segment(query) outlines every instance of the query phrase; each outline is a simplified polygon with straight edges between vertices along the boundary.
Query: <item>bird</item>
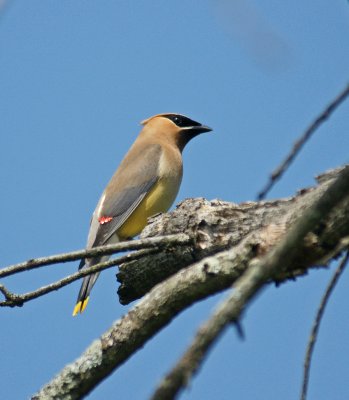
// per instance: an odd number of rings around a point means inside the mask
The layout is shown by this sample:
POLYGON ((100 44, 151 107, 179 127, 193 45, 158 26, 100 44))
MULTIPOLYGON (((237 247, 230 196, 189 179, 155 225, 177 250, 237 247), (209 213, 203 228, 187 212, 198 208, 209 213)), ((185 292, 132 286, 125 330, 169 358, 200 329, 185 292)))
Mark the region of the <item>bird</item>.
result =
MULTIPOLYGON (((196 136, 212 129, 181 114, 175 113, 163 113, 151 117, 141 122, 143 127, 103 192, 92 215, 86 249, 90 249, 94 247, 128 240, 139 234, 147 224, 147 219, 156 214, 168 211, 176 198, 181 182, 183 173, 182 152, 187 143, 196 136)), ((89 300, 90 293, 99 275, 98 272, 84 277, 73 312, 73 316, 84 311, 89 300)), ((79 266, 79 270, 110 259, 109 255, 82 259, 79 266)))

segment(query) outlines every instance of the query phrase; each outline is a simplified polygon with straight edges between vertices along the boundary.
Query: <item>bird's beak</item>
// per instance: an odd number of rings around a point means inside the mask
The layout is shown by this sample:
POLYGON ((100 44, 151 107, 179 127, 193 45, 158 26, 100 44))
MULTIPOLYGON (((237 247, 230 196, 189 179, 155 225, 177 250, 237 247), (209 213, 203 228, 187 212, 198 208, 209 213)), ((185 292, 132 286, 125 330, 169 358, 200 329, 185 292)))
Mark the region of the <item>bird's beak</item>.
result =
POLYGON ((204 125, 197 125, 199 126, 194 126, 187 128, 189 130, 196 134, 198 134, 212 131, 212 128, 209 127, 204 125))

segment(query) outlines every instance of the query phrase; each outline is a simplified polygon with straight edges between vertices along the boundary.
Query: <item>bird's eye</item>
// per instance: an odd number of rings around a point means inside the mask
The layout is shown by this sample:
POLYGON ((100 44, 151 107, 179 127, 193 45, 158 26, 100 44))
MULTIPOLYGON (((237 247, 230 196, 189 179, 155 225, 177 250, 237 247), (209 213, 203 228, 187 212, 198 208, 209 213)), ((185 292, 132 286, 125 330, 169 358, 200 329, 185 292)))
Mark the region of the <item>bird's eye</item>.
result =
POLYGON ((182 126, 182 124, 183 122, 181 117, 177 116, 175 116, 173 120, 177 126, 182 126))
POLYGON ((194 126, 199 126, 200 124, 182 115, 174 114, 168 114, 164 116, 174 122, 177 126, 182 128, 194 126))

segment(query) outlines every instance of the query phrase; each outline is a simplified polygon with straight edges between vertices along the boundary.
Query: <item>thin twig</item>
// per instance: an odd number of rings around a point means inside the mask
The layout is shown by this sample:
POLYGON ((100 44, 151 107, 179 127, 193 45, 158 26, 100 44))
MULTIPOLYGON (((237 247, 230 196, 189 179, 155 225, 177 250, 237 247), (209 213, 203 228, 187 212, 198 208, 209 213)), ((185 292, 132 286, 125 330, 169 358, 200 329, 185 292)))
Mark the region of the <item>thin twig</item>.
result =
POLYGON ((246 272, 236 281, 231 292, 226 300, 220 304, 208 321, 200 327, 192 343, 169 373, 165 376, 152 396, 150 400, 174 400, 188 383, 191 378, 198 370, 203 363, 209 351, 230 324, 239 320, 246 306, 260 291, 268 280, 279 270, 281 265, 285 268, 291 264, 300 248, 307 233, 314 229, 320 222, 349 192, 349 167, 346 167, 335 181, 322 196, 298 219, 278 245, 259 261, 252 262, 246 272))
POLYGON ((336 285, 348 262, 349 258, 349 252, 348 250, 341 262, 337 268, 327 287, 325 292, 322 298, 314 321, 309 338, 304 363, 303 380, 300 400, 306 400, 309 380, 310 372, 311 361, 315 345, 318 335, 321 321, 324 314, 325 309, 328 303, 330 297, 336 285))
POLYGON ((290 152, 284 160, 270 175, 269 180, 263 189, 258 193, 257 197, 258 201, 264 199, 267 194, 271 189, 274 185, 281 177, 286 171, 294 159, 298 154, 303 146, 308 140, 311 136, 319 127, 323 123, 327 120, 337 107, 348 97, 349 93, 349 85, 347 85, 345 89, 341 92, 311 124, 302 135, 294 144, 290 152))
POLYGON ((6 267, 0 270, 0 278, 24 271, 26 271, 37 268, 42 266, 73 261, 84 258, 106 255, 122 252, 128 250, 136 250, 150 248, 162 249, 165 247, 173 245, 184 245, 189 244, 191 240, 189 236, 181 233, 182 234, 178 234, 158 237, 128 241, 109 245, 96 247, 88 250, 82 250, 45 257, 33 259, 6 267))
POLYGON ((121 263, 139 259, 140 258, 158 252, 158 249, 145 249, 119 257, 115 259, 96 264, 90 267, 81 269, 75 273, 55 282, 42 287, 34 291, 21 294, 16 294, 9 291, 4 285, 0 284, 0 291, 5 297, 5 301, 0 302, 0 307, 14 307, 16 306, 21 307, 24 303, 36 298, 40 297, 46 294, 59 289, 81 278, 91 274, 97 272, 110 268, 121 263))

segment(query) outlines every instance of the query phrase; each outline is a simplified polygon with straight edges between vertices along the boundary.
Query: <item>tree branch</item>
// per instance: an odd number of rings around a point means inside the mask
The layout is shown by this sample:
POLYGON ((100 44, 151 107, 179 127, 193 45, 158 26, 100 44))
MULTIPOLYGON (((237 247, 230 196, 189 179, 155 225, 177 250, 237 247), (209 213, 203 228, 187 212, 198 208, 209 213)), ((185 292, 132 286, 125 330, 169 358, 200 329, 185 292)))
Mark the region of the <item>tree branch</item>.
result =
POLYGON ((318 335, 321 321, 324 314, 325 309, 331 295, 348 262, 349 258, 349 251, 347 251, 341 262, 335 272, 321 300, 320 305, 313 324, 309 338, 305 358, 303 376, 303 380, 301 393, 300 400, 306 400, 309 380, 311 361, 312 356, 314 348, 318 335))
POLYGON ((0 278, 6 277, 20 272, 27 271, 48 265, 78 260, 84 258, 95 257, 105 255, 110 255, 129 250, 150 249, 154 249, 159 251, 166 247, 176 245, 183 246, 188 244, 192 241, 188 236, 180 233, 173 235, 168 235, 165 237, 147 238, 116 243, 102 246, 98 246, 88 250, 87 249, 45 257, 28 260, 24 262, 8 266, 0 270, 0 278))
MULTIPOLYGON (((232 249, 221 252, 215 256, 208 257, 188 268, 184 269, 155 287, 134 307, 86 350, 79 359, 67 366, 50 382, 45 386, 32 399, 42 399, 47 398, 56 399, 64 397, 72 399, 77 399, 90 392, 97 384, 111 373, 142 346, 156 333, 170 322, 177 314, 196 301, 231 285, 246 269, 253 259, 261 257, 276 244, 269 236, 273 232, 270 226, 250 234, 232 249), (264 239, 264 246, 260 244, 264 239)), ((309 249, 309 240, 302 241, 305 234, 327 214, 333 206, 349 194, 349 167, 344 167, 337 181, 331 183, 326 191, 313 204, 306 212, 307 219, 299 218, 295 228, 288 233, 289 240, 283 247, 277 246, 264 261, 257 261, 257 265, 264 265, 264 267, 252 268, 249 273, 257 282, 257 288, 260 284, 259 273, 263 278, 263 284, 266 276, 271 277, 276 268, 273 262, 274 258, 281 259, 295 259, 309 249), (284 251, 288 251, 286 258, 284 251), (253 275, 258 272, 257 276, 253 275)), ((247 298, 253 294, 253 285, 247 292, 247 298)), ((234 291, 234 302, 238 299, 234 291)), ((321 231, 327 230, 323 226, 321 231)))
MULTIPOLYGON (((258 202, 247 202, 239 205, 218 200, 208 201, 204 199, 189 199, 181 203, 179 207, 171 213, 152 219, 143 232, 142 237, 165 235, 182 232, 191 237, 193 241, 190 246, 184 246, 177 250, 175 248, 149 257, 145 257, 136 262, 130 262, 120 265, 117 278, 121 285, 118 291, 121 304, 126 304, 142 296, 157 284, 180 270, 206 257, 228 249, 236 245, 253 232, 264 231, 263 235, 255 245, 260 249, 273 245, 279 241, 295 220, 325 192, 330 184, 337 178, 343 168, 338 168, 318 177, 318 184, 315 188, 301 189, 296 196, 286 199, 258 202)), ((297 261, 298 270, 294 267, 290 273, 289 278, 306 272, 308 266, 316 263, 324 265, 338 251, 337 246, 343 247, 342 240, 349 235, 349 198, 332 213, 317 231, 313 232, 308 241, 308 247, 297 261)), ((286 276, 280 276, 281 281, 286 276)))
POLYGON ((302 135, 298 139, 294 144, 290 152, 287 156, 282 162, 271 174, 269 180, 263 189, 258 193, 257 198, 259 200, 263 200, 274 185, 282 176, 295 158, 298 154, 304 145, 310 138, 313 133, 328 119, 335 110, 349 95, 349 86, 348 84, 325 109, 311 124, 302 135))
POLYGON ((5 297, 5 301, 0 302, 0 307, 14 307, 16 306, 21 307, 24 303, 42 296, 53 291, 55 291, 75 281, 92 273, 99 272, 126 261, 135 260, 139 259, 142 257, 157 253, 159 249, 145 249, 147 250, 142 250, 104 262, 96 264, 90 267, 82 269, 72 274, 53 283, 44 286, 34 291, 21 294, 16 294, 9 291, 4 285, 0 284, 0 291, 5 297))
POLYGON ((5 297, 5 301, 0 302, 0 307, 8 307, 23 306, 24 303, 61 288, 75 281, 92 273, 99 272, 121 263, 142 258, 158 252, 163 249, 176 245, 181 247, 190 243, 190 238, 182 233, 176 235, 170 235, 162 237, 145 239, 126 242, 113 245, 96 247, 96 249, 79 251, 41 258, 14 265, 0 270, 0 276, 8 276, 26 270, 36 268, 58 262, 75 260, 78 255, 80 259, 82 254, 89 255, 93 255, 112 254, 109 252, 120 252, 126 249, 134 249, 144 247, 145 249, 140 251, 122 256, 112 260, 96 264, 90 267, 82 269, 62 279, 31 292, 20 294, 16 294, 9 291, 4 285, 0 284, 0 291, 5 297))
POLYGON ((239 320, 244 309, 273 275, 280 269, 287 269, 296 259, 299 255, 299 251, 307 234, 315 229, 319 224, 343 198, 349 194, 349 166, 341 172, 338 178, 327 190, 295 223, 279 244, 260 260, 252 260, 248 269, 236 282, 233 290, 228 297, 217 309, 213 315, 198 331, 192 344, 169 373, 165 377, 151 398, 153 400, 170 400, 175 399, 179 392, 185 387, 192 376, 199 368, 206 357, 209 350, 218 339, 230 323, 239 320))

